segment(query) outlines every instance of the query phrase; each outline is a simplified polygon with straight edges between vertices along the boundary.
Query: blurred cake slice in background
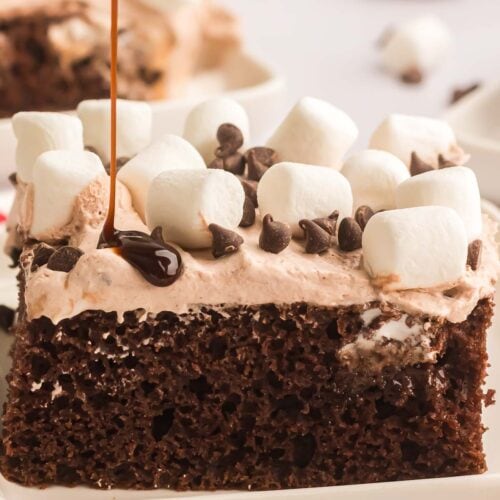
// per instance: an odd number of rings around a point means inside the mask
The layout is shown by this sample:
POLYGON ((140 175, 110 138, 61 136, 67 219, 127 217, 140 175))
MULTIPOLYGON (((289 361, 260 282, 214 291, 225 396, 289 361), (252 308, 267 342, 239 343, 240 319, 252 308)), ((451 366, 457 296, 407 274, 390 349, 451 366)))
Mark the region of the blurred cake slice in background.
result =
MULTIPOLYGON (((74 108, 82 99, 107 97, 109 90, 109 3, 101 0, 2 0, 0 7, 0 117, 7 117, 20 110, 61 110, 74 108)), ((181 95, 190 77, 199 70, 217 66, 230 53, 239 47, 238 23, 230 14, 209 1, 167 0, 122 0, 120 4, 119 75, 119 95, 130 99, 153 100, 181 95)))

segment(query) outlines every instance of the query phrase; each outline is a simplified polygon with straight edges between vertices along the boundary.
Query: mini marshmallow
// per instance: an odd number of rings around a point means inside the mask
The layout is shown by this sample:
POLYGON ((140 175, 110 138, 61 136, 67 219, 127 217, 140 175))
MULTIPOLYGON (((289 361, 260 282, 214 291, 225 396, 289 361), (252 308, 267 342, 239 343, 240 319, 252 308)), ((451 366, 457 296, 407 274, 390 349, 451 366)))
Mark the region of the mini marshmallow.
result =
POLYGON ((455 211, 447 207, 427 206, 387 211, 376 214, 369 221, 364 231, 362 242, 364 267, 377 284, 387 290, 398 290, 444 286, 451 286, 465 275, 468 244, 464 224, 455 211))
POLYGON ((340 170, 342 158, 355 141, 358 135, 358 130, 352 119, 344 112, 325 101, 310 97, 304 97, 295 105, 267 143, 267 146, 275 150, 282 161, 294 162, 332 167, 340 170))
POLYGON ((146 201, 149 188, 151 183, 156 176, 165 171, 177 169, 207 169, 204 160, 195 148, 188 142, 179 136, 171 135, 166 135, 143 150, 123 166, 118 173, 118 179, 126 185, 131 193, 134 206, 141 217, 145 220, 146 201))
POLYGON ((186 248, 194 249, 211 247, 213 237, 207 227, 213 223, 230 230, 237 229, 243 215, 243 207, 245 196, 243 188, 237 177, 223 170, 207 169, 185 169, 183 170, 172 170, 159 174, 152 182, 149 190, 146 207, 146 219, 150 230, 160 225, 163 230, 163 237, 186 248))
MULTIPOLYGON (((151 143, 152 135, 152 110, 149 104, 144 102, 117 99, 117 158, 131 158, 151 143)), ((99 100, 89 100, 83 101, 78 105, 77 112, 83 123, 84 131, 84 142, 85 146, 93 148, 105 164, 109 162, 111 157, 111 104, 109 98, 99 100)))
POLYGON ((83 189, 99 176, 105 174, 105 170, 101 161, 95 153, 83 151, 52 151, 46 152, 39 156, 34 167, 33 180, 34 192, 32 225, 30 232, 31 236, 41 239, 48 232, 62 227, 70 222, 76 199, 83 189))
POLYGON ((250 137, 248 116, 245 110, 239 103, 232 99, 226 98, 216 98, 204 102, 193 108, 187 117, 184 130, 183 137, 193 145, 200 153, 208 165, 215 157, 215 151, 219 145, 216 137, 219 126, 225 123, 229 123, 234 125, 239 128, 242 133, 244 140, 244 144, 243 149, 248 144, 250 137))
POLYGON ((42 112, 19 112, 12 117, 12 124, 17 140, 16 159, 18 176, 24 183, 33 182, 33 167, 39 155, 47 151, 58 150, 65 150, 76 151, 83 150, 83 134, 82 125, 79 119, 62 113, 42 112))
POLYGON ((335 210, 339 211, 339 220, 352 215, 353 201, 351 188, 346 178, 336 170, 325 167, 286 162, 282 162, 268 169, 262 178, 258 186, 258 200, 260 213, 264 215, 269 214, 277 221, 291 225, 294 236, 301 237, 303 232, 298 223, 303 219, 311 219, 329 216, 335 210))
POLYGON ((396 187, 410 176, 406 165, 397 157, 385 151, 369 149, 352 155, 343 166, 342 173, 350 183, 352 189, 354 201, 354 209, 366 204, 375 211, 392 209, 396 207, 395 195, 396 187))
POLYGON ((399 77, 413 71, 417 71, 423 75, 438 66, 444 59, 449 52, 452 42, 452 37, 446 25, 438 18, 430 16, 415 19, 396 27, 388 36, 381 50, 383 63, 387 70, 399 77))
POLYGON ((411 153, 415 151, 421 160, 434 167, 438 167, 438 155, 442 154, 447 159, 463 154, 457 143, 455 135, 450 126, 444 121, 425 117, 396 114, 391 114, 382 122, 372 135, 370 142, 370 148, 388 151, 398 157, 409 167, 411 159, 411 153))
POLYGON ((400 184, 396 191, 396 202, 398 208, 404 208, 431 205, 445 206, 454 209, 461 218, 465 226, 469 242, 480 237, 482 232, 482 222, 480 192, 475 174, 469 167, 458 166, 423 173, 413 177, 400 184))

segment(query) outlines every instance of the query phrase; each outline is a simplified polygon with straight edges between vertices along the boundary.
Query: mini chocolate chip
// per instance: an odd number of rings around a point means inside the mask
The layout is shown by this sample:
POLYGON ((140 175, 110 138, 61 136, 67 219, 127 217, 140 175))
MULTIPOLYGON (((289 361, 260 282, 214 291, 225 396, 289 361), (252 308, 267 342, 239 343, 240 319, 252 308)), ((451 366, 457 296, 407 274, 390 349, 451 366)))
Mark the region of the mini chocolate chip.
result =
POLYGON ((336 210, 331 214, 327 217, 323 218, 317 218, 312 221, 318 225, 332 236, 335 236, 336 232, 337 223, 339 215, 339 212, 336 210))
POLYGON ((471 85, 466 87, 454 89, 450 100, 450 104, 454 104, 455 103, 470 93, 474 91, 480 87, 480 83, 475 83, 471 85))
POLYGON ((251 199, 255 206, 256 207, 258 207, 257 190, 258 183, 256 181, 252 181, 243 179, 241 179, 241 183, 243 187, 246 196, 247 196, 251 199))
POLYGON ((9 307, 4 305, 0 305, 0 330, 8 331, 12 326, 14 322, 15 316, 15 310, 9 307))
POLYGON ((252 226, 255 222, 256 217, 256 213, 255 206, 252 201, 248 196, 245 196, 245 199, 243 207, 243 215, 239 225, 241 227, 248 227, 252 226))
POLYGON ((415 68, 410 68, 410 69, 401 74, 401 79, 404 83, 415 84, 421 83, 423 79, 423 77, 422 73, 419 69, 415 68))
POLYGON ((362 231, 365 229, 366 225, 371 217, 374 215, 374 211, 368 206, 364 205, 359 207, 358 208, 355 213, 355 219, 356 221, 359 225, 362 231))
POLYGON ((433 167, 422 160, 420 158, 414 150, 411 154, 410 171, 411 176, 415 176, 428 171, 434 170, 433 167))
POLYGON ((319 254, 328 250, 331 246, 333 242, 333 237, 324 229, 316 223, 311 220, 304 219, 299 222, 299 226, 304 230, 305 240, 306 240, 305 249, 306 253, 315 254, 319 254))
POLYGON ((352 218, 348 217, 342 220, 339 227, 338 236, 338 241, 340 249, 347 252, 353 251, 361 248, 362 244, 362 230, 360 226, 356 220, 352 218))
POLYGON ((291 241, 292 233, 290 226, 287 224, 276 221, 274 221, 271 215, 269 214, 264 216, 262 224, 262 230, 259 239, 259 244, 260 248, 267 252, 277 254, 287 248, 291 241))
POLYGON ((15 187, 16 185, 17 187, 17 174, 16 172, 12 172, 8 177, 9 182, 15 187))
POLYGON ((267 169, 279 161, 276 153, 273 149, 265 147, 255 147, 248 150, 245 154, 248 167, 247 177, 251 180, 256 181, 260 181, 261 178, 267 170, 267 169))
POLYGON ((228 156, 223 159, 223 168, 227 171, 236 175, 241 175, 244 173, 246 161, 244 156, 239 153, 235 153, 228 156))
POLYGON ((221 158, 215 158, 215 159, 211 161, 207 168, 212 169, 224 169, 224 160, 221 158))
POLYGON ((457 166, 457 163, 452 160, 447 159, 441 154, 439 154, 438 157, 438 163, 439 169, 448 168, 452 167, 457 166))
POLYGON ((243 238, 238 233, 222 227, 216 224, 210 224, 208 228, 212 234, 213 238, 212 249, 212 253, 215 258, 219 258, 226 255, 236 252, 244 242, 243 238))
POLYGON ((217 139, 220 145, 215 154, 218 157, 224 158, 238 151, 243 145, 244 141, 243 135, 240 129, 234 125, 229 123, 225 123, 220 125, 217 131, 217 139))
POLYGON ((74 267, 80 258, 84 253, 78 248, 73 247, 69 246, 64 246, 55 251, 49 259, 47 265, 48 269, 55 271, 70 272, 74 267))
POLYGON ((55 253, 55 248, 44 243, 40 243, 33 248, 33 257, 31 267, 31 272, 35 272, 38 268, 48 263, 49 259, 55 253))
POLYGON ((469 244, 468 249, 467 263, 473 271, 477 270, 480 264, 482 252, 482 240, 474 240, 469 244))

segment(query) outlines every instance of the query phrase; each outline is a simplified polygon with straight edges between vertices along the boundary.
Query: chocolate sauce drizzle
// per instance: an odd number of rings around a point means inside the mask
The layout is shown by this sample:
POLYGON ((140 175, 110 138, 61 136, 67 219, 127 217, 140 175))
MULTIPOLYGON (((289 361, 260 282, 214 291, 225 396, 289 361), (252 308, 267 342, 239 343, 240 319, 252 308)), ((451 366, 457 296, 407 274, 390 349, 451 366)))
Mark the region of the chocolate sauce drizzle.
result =
POLYGON ((110 89, 111 111, 111 150, 110 173, 110 194, 108 214, 98 244, 98 248, 111 248, 134 268, 138 270, 147 281, 156 286, 163 287, 171 285, 178 279, 182 272, 183 266, 181 257, 177 250, 164 242, 160 231, 155 230, 151 236, 138 231, 122 231, 115 228, 116 177, 117 171, 117 135, 116 131, 117 113, 117 64, 118 42, 118 0, 111 0, 112 9, 111 36, 111 70, 110 89))

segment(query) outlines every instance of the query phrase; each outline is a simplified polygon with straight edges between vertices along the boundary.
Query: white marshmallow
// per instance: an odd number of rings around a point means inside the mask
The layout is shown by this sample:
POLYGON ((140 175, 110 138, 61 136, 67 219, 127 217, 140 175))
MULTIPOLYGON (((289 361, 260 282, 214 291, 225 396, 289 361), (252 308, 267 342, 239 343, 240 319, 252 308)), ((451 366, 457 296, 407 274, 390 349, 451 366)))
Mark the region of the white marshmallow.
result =
POLYGON ((295 105, 267 143, 267 146, 274 149, 282 161, 287 161, 331 167, 340 170, 342 158, 355 141, 358 135, 358 130, 352 119, 344 112, 325 101, 310 97, 304 97, 295 105))
POLYGON ((406 165, 397 157, 385 151, 368 149, 353 155, 346 161, 341 172, 351 184, 354 201, 354 208, 364 205, 368 205, 375 211, 392 209, 396 208, 395 192, 398 185, 410 176, 406 165))
POLYGON ((448 124, 441 120, 425 117, 396 114, 391 114, 382 122, 372 135, 370 142, 370 148, 388 151, 398 157, 409 167, 411 159, 411 154, 414 150, 423 161, 435 167, 438 165, 438 155, 442 154, 445 158, 453 157, 462 152, 458 147, 454 132, 448 124))
POLYGON ((186 119, 183 136, 188 141, 199 151, 208 165, 215 157, 214 151, 218 148, 219 144, 216 137, 219 126, 225 123, 230 123, 239 128, 242 133, 244 140, 244 144, 248 145, 250 139, 249 124, 248 116, 245 110, 239 103, 232 99, 228 98, 216 98, 201 103, 192 109, 186 119))
POLYGON ((334 211, 338 209, 341 219, 352 215, 353 201, 351 188, 349 183, 343 175, 335 170, 324 167, 286 162, 274 165, 266 171, 258 186, 258 196, 259 210, 262 215, 271 214, 275 220, 289 224, 295 237, 303 236, 303 232, 298 223, 302 219, 313 219, 330 215, 334 211))
POLYGON ((397 208, 403 208, 430 205, 444 206, 454 209, 461 218, 465 226, 469 242, 479 238, 482 232, 482 222, 480 193, 476 177, 473 171, 469 168, 461 166, 456 166, 422 173, 407 180, 398 186, 396 193, 397 208))
POLYGON ((39 156, 35 164, 33 176, 34 194, 32 223, 30 233, 34 238, 42 238, 45 233, 62 227, 70 221, 76 199, 83 189, 99 176, 106 173, 100 158, 92 152, 83 151, 49 151, 39 156))
POLYGON ((234 175, 222 170, 208 169, 169 170, 160 174, 152 181, 149 191, 146 208, 146 219, 150 230, 160 225, 163 230, 163 235, 166 240, 174 242, 186 248, 209 248, 212 243, 212 236, 208 229, 209 224, 214 223, 229 229, 236 229, 241 221, 245 196, 241 183, 234 175))
POLYGON ((402 24, 393 30, 381 50, 383 65, 392 73, 399 76, 413 70, 417 70, 424 74, 438 66, 446 58, 452 44, 452 37, 446 25, 438 18, 431 16, 418 18, 402 24))
POLYGON ((447 207, 428 206, 387 211, 376 214, 370 219, 365 228, 362 240, 364 267, 377 284, 388 290, 398 290, 433 287, 445 285, 451 286, 465 274, 468 245, 464 224, 455 211, 447 207))
POLYGON ((62 113, 42 112, 21 112, 13 115, 12 124, 17 140, 16 158, 17 170, 20 179, 25 182, 33 182, 33 167, 38 156, 46 151, 57 150, 67 150, 76 151, 83 150, 83 134, 82 125, 79 119, 62 113))
POLYGON ((123 166, 118 173, 118 179, 126 185, 131 193, 134 206, 144 221, 145 215, 147 194, 151 183, 155 177, 164 171, 178 169, 206 169, 206 165, 202 157, 192 145, 181 137, 173 135, 166 135, 143 150, 123 166))
MULTIPOLYGON (((152 110, 149 104, 145 102, 117 99, 117 158, 131 158, 151 143, 152 136, 152 110)), ((78 105, 77 112, 83 123, 84 131, 84 146, 92 147, 99 155, 104 163, 109 163, 111 156, 111 104, 109 98, 99 100, 89 100, 83 101, 78 105)))

